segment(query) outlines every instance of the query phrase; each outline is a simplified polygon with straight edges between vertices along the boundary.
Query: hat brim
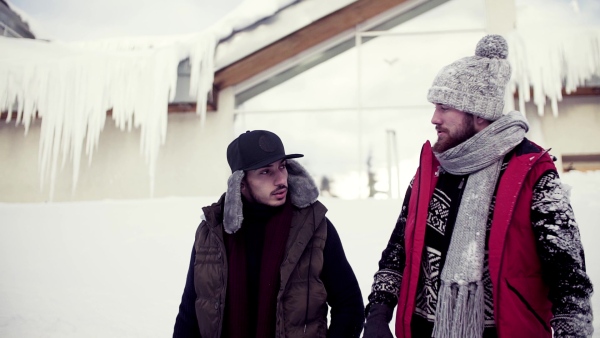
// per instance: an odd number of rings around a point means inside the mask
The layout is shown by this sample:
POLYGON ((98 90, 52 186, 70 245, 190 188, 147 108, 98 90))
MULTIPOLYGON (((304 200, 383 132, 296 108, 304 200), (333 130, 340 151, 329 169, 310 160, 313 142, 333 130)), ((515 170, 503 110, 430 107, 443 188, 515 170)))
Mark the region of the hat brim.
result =
POLYGON ((241 169, 243 170, 255 170, 260 168, 265 167, 272 163, 280 160, 287 159, 299 158, 305 156, 302 154, 287 154, 289 155, 281 156, 276 156, 264 159, 256 164, 252 164, 246 168, 241 169))

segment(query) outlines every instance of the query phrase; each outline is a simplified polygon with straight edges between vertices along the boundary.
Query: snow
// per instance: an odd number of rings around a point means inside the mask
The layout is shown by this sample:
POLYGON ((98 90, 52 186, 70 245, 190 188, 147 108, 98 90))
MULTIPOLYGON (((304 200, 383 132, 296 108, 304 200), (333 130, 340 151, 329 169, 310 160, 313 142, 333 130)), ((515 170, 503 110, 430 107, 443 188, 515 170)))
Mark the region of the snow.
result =
MULTIPOLYGON (((550 28, 544 27, 514 31, 507 36, 509 51, 508 59, 511 65, 513 74, 508 87, 510 96, 517 90, 519 95, 519 105, 518 110, 525 113, 525 102, 531 102, 530 87, 533 91, 533 100, 538 110, 538 115, 543 116, 545 104, 549 99, 553 115, 558 116, 558 102, 562 101, 562 88, 568 94, 573 92, 594 76, 600 76, 600 29, 587 28, 583 29, 550 28)), ((515 101, 508 100, 509 104, 515 101)))
MULTIPOLYGON (((0 336, 6 338, 37 337, 167 337, 171 334, 185 280, 195 229, 200 220, 201 207, 216 201, 217 196, 210 197, 39 204, 0 204, 0 272, 0 336)), ((365 302, 380 255, 388 240, 400 210, 401 200, 342 200, 331 198, 320 198, 329 209, 328 216, 338 230, 347 256, 358 278, 365 302)), ((594 263, 600 256, 600 247, 594 243, 600 232, 596 226, 596 212, 600 207, 600 171, 587 173, 573 172, 563 174, 562 181, 573 187, 571 199, 586 252, 588 272, 593 282, 600 281, 600 266, 594 263)), ((597 292, 592 299, 594 310, 600 309, 600 298, 597 292)), ((600 320, 594 320, 596 336, 600 338, 600 320)))

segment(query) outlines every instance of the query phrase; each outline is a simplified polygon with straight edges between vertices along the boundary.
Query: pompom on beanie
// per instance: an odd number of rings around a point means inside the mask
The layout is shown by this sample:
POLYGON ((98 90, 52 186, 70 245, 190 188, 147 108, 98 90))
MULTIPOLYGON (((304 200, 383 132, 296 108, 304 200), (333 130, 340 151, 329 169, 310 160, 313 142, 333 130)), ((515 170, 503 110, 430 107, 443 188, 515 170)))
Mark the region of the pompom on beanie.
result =
POLYGON ((504 107, 505 89, 511 75, 510 65, 507 60, 508 46, 505 39, 499 35, 487 35, 480 40, 476 46, 475 55, 457 60, 441 69, 434 80, 427 97, 429 102, 443 104, 462 111, 467 112, 494 122, 502 116, 504 107))

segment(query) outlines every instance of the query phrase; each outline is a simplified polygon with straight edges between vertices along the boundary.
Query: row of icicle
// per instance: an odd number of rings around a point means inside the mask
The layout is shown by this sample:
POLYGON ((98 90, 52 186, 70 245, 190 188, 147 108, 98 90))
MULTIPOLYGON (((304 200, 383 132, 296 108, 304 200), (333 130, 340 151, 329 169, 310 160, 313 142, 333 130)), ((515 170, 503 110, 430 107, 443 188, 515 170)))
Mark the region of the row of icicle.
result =
POLYGON ((47 42, 35 40, 0 38, 0 50, 10 50, 15 57, 9 60, 3 59, 0 65, 0 111, 8 111, 6 121, 24 125, 26 134, 30 125, 37 117, 41 118, 39 156, 41 189, 46 181, 50 183, 49 192, 52 199, 58 170, 69 162, 73 166, 72 188, 76 188, 83 148, 90 162, 106 120, 108 110, 112 110, 111 116, 117 126, 122 130, 140 129, 140 150, 148 165, 152 192, 157 158, 160 147, 166 140, 168 104, 174 99, 177 82, 178 66, 181 61, 189 58, 191 71, 190 80, 190 94, 197 99, 197 112, 204 122, 206 111, 206 98, 212 88, 214 63, 213 55, 217 39, 212 34, 200 34, 174 40, 165 46, 128 50, 95 50, 90 46, 73 43, 47 42))
MULTIPOLYGON (((141 132, 140 149, 148 164, 152 192, 157 158, 160 147, 166 141, 168 104, 173 100, 177 81, 177 67, 182 60, 189 59, 191 68, 190 94, 197 99, 197 111, 204 121, 207 94, 211 91, 214 78, 214 55, 219 35, 209 29, 201 33, 176 37, 155 43, 143 42, 131 49, 131 42, 125 44, 130 48, 89 43, 65 43, 20 39, 0 38, 0 50, 7 51, 0 60, 0 111, 8 111, 7 122, 14 121, 25 126, 25 134, 36 115, 42 119, 39 154, 41 184, 48 180, 51 199, 58 170, 68 162, 73 166, 72 188, 76 187, 83 148, 90 162, 106 119, 106 111, 112 108, 112 118, 121 130, 139 128, 141 132)), ((537 105, 539 114, 543 115, 545 103, 549 99, 554 116, 558 114, 557 102, 562 100, 561 88, 570 93, 593 76, 600 76, 600 30, 565 31, 555 34, 544 32, 513 33, 507 36, 509 47, 509 60, 514 71, 509 88, 519 91, 519 110, 524 111, 524 103, 531 100, 529 88, 533 88, 533 101, 537 105)))

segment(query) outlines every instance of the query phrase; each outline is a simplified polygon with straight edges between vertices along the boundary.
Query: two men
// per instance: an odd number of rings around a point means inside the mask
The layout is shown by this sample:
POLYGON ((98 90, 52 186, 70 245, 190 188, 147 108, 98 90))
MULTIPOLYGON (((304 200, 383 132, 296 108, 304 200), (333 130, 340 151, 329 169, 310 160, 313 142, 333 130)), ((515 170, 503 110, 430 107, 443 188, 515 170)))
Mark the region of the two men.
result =
POLYGON ((475 338, 482 337, 520 338, 556 337, 589 337, 593 332, 590 300, 592 286, 586 272, 579 232, 568 197, 551 158, 546 151, 524 137, 529 125, 520 112, 503 113, 505 88, 511 74, 506 41, 498 35, 488 35, 477 44, 475 56, 463 58, 443 68, 438 74, 429 91, 428 100, 436 105, 432 120, 439 138, 432 148, 428 142, 423 146, 419 167, 407 191, 399 218, 381 258, 367 306, 364 338, 393 337, 388 325, 397 306, 395 332, 397 337, 475 338))
POLYGON ((283 144, 278 136, 268 131, 256 130, 243 133, 228 146, 227 157, 232 173, 228 181, 228 189, 218 202, 203 208, 203 219, 197 230, 186 283, 174 329, 174 337, 270 338, 279 337, 359 337, 364 319, 364 307, 361 293, 354 273, 346 258, 336 229, 325 215, 327 210, 317 199, 318 190, 313 180, 302 166, 293 159, 304 155, 285 153, 283 144), (327 321, 328 306, 332 309, 329 326, 327 321))
MULTIPOLYGON (((367 306, 364 338, 393 337, 388 325, 396 306, 396 337, 477 338, 589 337, 593 332, 590 300, 592 286, 586 272, 579 231, 568 198, 549 153, 524 137, 529 125, 519 112, 503 113, 505 88, 510 76, 506 42, 501 36, 489 35, 477 44, 475 56, 463 58, 443 68, 436 77, 427 97, 436 106, 432 119, 439 137, 433 147, 428 142, 423 146, 419 167, 407 191, 399 218, 381 258, 367 306)), ((204 218, 197 232, 185 289, 175 327, 174 337, 357 337, 362 329, 362 299, 355 276, 346 260, 335 229, 325 216, 325 207, 316 201, 318 193, 314 183, 303 168, 291 159, 302 155, 286 155, 278 136, 266 131, 254 131, 241 135, 229 145, 227 157, 233 173, 229 180, 227 193, 216 203, 204 209, 204 218), (327 330, 327 305, 331 307, 331 323, 327 330)))

